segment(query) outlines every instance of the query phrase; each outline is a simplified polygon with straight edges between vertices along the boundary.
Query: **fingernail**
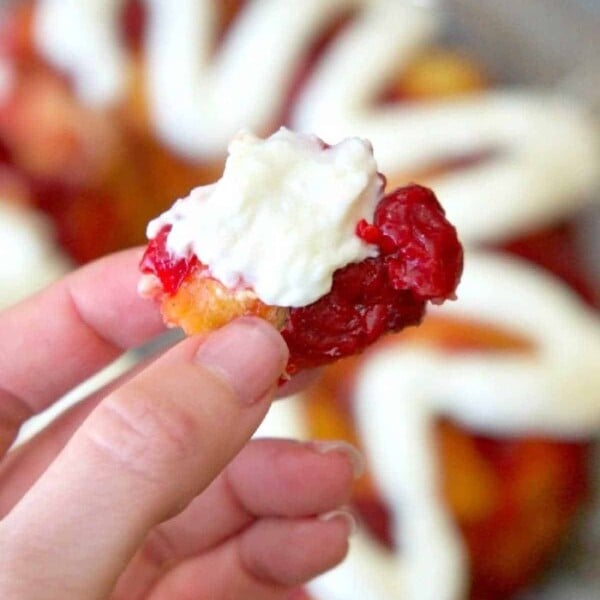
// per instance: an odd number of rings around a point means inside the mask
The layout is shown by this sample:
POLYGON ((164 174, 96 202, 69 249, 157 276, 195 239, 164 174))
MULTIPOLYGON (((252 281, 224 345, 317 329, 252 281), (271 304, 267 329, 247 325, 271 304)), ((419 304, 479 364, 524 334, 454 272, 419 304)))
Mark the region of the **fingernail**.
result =
POLYGON ((335 440, 333 441, 312 441, 307 444, 316 451, 322 454, 337 452, 345 455, 352 465, 354 477, 356 479, 360 478, 365 473, 365 459, 361 452, 355 447, 349 443, 341 440, 335 440))
POLYGON ((342 521, 346 524, 348 533, 347 532, 348 537, 352 536, 357 530, 357 523, 356 519, 352 513, 349 509, 338 509, 333 511, 319 515, 318 519, 322 521, 329 521, 338 520, 342 521))
POLYGON ((274 386, 285 367, 288 357, 287 346, 277 331, 262 319, 246 317, 237 319, 209 336, 196 353, 196 362, 218 373, 232 386, 241 402, 245 404, 251 404, 259 400, 274 386))

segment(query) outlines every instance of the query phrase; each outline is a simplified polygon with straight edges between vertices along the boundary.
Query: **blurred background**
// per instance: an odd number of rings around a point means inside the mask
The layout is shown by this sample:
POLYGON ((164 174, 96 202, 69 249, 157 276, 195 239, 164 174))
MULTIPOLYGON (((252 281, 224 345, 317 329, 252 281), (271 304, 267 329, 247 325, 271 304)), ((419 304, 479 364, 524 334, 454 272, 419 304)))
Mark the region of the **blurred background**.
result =
POLYGON ((600 426, 600 259, 600 156, 598 132, 600 109, 600 2, 593 0, 459 0, 411 2, 404 0, 200 0, 195 2, 4 0, 0 20, 0 309, 19 300, 72 268, 114 250, 143 243, 146 222, 194 187, 218 179, 230 136, 243 126, 265 135, 283 124, 315 133, 332 144, 348 134, 368 137, 390 186, 415 181, 434 187, 467 248, 465 277, 456 303, 432 313, 421 328, 387 339, 365 355, 328 368, 317 386, 291 401, 279 404, 266 422, 262 434, 346 439, 364 448, 370 472, 357 484, 354 507, 362 523, 347 564, 303 591, 311 600, 409 600, 591 599, 600 596, 600 512, 597 508, 596 435, 600 426), (572 416, 554 408, 555 402, 572 407, 572 416))

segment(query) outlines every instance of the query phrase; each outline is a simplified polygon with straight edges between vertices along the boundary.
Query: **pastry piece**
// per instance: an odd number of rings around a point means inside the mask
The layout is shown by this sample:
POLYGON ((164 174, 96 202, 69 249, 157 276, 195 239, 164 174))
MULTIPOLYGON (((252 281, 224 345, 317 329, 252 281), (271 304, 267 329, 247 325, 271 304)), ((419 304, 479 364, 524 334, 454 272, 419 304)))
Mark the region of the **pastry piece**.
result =
POLYGON ((428 301, 439 303, 453 297, 462 271, 462 250, 454 227, 445 219, 444 211, 431 191, 416 184, 385 193, 385 179, 377 170, 370 143, 353 137, 330 147, 317 138, 282 129, 264 141, 244 132, 233 140, 222 178, 217 183, 196 189, 148 226, 149 244, 141 263, 141 293, 160 299, 164 319, 169 325, 182 327, 189 334, 211 331, 239 315, 255 315, 265 318, 281 330, 291 352, 288 374, 360 352, 384 333, 420 323, 428 301))

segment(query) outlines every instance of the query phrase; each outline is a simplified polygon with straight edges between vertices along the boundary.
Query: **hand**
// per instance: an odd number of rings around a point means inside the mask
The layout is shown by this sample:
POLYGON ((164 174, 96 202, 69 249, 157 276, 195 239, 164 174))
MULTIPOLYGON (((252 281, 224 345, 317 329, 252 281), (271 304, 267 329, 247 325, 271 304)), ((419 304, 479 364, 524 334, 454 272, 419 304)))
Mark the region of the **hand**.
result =
POLYGON ((22 423, 125 351, 148 340, 163 329, 156 307, 136 296, 137 251, 127 251, 87 266, 25 302, 0 315, 0 487, 0 595, 1 599, 78 600, 107 598, 123 600, 251 599, 286 599, 298 585, 339 562, 345 555, 352 521, 347 512, 330 512, 347 502, 357 462, 352 449, 342 443, 310 444, 279 440, 248 440, 268 410, 277 380, 287 360, 287 348, 276 330, 258 319, 239 319, 211 336, 187 338, 150 364, 71 409, 29 442, 8 453, 22 423))

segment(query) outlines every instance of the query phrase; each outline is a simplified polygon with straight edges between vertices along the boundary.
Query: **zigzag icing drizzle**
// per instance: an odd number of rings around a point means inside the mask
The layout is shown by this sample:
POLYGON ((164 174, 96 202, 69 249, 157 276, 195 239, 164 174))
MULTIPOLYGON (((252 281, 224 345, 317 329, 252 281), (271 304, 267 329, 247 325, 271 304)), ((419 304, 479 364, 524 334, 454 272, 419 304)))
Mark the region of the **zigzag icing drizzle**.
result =
MULTIPOLYGON (((335 17, 357 8, 357 16, 327 50, 306 85, 292 113, 291 126, 306 132, 315 132, 331 143, 353 134, 372 140, 380 169, 391 176, 412 172, 450 158, 494 149, 494 159, 430 180, 465 242, 494 241, 546 224, 574 209, 574 203, 582 202, 598 174, 598 149, 589 120, 576 105, 543 93, 495 91, 451 100, 393 107, 377 107, 373 99, 419 49, 431 42, 441 23, 435 12, 398 0, 305 0, 295 3, 292 14, 287 3, 276 0, 254 0, 239 16, 215 58, 211 55, 216 33, 215 0, 146 0, 149 16, 145 43, 149 101, 155 129, 164 142, 183 155, 200 160, 223 156, 229 140, 242 126, 260 132, 273 127, 272 116, 280 113, 286 98, 287 83, 318 33, 335 17)), ((118 100, 124 92, 129 57, 117 35, 117 20, 125 0, 41 0, 36 23, 37 44, 48 60, 71 75, 81 99, 101 106, 118 100)))

